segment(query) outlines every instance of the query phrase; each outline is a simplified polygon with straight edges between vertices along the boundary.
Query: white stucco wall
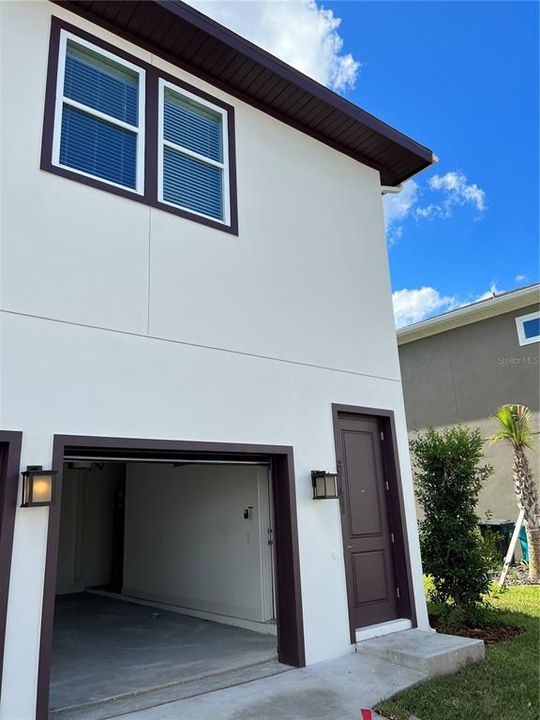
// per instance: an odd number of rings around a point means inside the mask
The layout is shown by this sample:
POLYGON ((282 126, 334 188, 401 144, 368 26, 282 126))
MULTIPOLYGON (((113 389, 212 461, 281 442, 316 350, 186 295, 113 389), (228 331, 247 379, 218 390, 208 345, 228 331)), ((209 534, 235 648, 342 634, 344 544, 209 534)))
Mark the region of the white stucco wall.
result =
MULTIPOLYGON (((312 502, 310 472, 313 468, 335 469, 331 402, 391 409, 395 411, 419 625, 427 628, 397 351, 395 340, 378 173, 370 169, 49 3, 0 3, 2 60, 1 99, 4 112, 2 132, 0 428, 24 431, 21 464, 50 464, 53 433, 289 445, 294 447, 306 654, 308 663, 350 652, 340 520, 337 502, 312 502), (38 170, 50 20, 53 13, 231 103, 235 106, 240 235, 236 237, 38 170)), ((48 509, 18 509, 16 517, 0 720, 26 720, 33 717, 48 509)))
POLYGON ((159 602, 178 607, 259 622, 272 620, 272 581, 271 548, 268 544, 269 510, 268 503, 268 470, 265 466, 239 465, 187 465, 173 468, 170 464, 137 462, 127 464, 123 593, 132 597, 159 602), (251 515, 244 519, 244 509, 252 507, 251 515))

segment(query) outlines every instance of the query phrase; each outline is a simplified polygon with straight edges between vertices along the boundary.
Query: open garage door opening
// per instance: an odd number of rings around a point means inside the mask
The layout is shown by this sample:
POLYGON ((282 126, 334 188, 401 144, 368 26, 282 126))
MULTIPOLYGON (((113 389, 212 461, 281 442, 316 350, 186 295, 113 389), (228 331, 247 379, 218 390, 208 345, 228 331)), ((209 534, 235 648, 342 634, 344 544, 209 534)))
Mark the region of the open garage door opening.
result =
POLYGON ((243 681, 287 669, 277 661, 277 610, 275 586, 274 503, 270 460, 149 459, 65 454, 63 466, 60 505, 49 710, 51 718, 110 717, 111 712, 143 708, 243 681))

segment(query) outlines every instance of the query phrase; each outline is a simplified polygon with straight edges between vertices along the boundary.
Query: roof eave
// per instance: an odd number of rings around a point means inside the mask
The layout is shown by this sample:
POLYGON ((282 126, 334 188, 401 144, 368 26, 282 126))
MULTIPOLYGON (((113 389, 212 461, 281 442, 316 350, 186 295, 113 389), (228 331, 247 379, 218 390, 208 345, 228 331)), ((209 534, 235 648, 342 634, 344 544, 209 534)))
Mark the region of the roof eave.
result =
POLYGON ((366 112, 341 96, 186 4, 175 0, 147 0, 132 4, 124 0, 51 0, 55 3, 145 48, 219 88, 362 163, 379 171, 382 185, 396 186, 434 163, 434 157, 431 150, 366 112), (218 55, 226 48, 234 51, 247 68, 265 70, 272 82, 283 82, 291 88, 290 92, 303 93, 328 112, 314 116, 302 107, 301 111, 275 100, 270 91, 242 87, 242 77, 229 78, 217 62, 208 69, 200 58, 193 59, 186 44, 167 46, 163 39, 163 32, 153 35, 152 22, 166 24, 170 15, 170 33, 179 37, 182 31, 189 30, 188 35, 197 35, 218 55), (345 133, 333 129, 333 119, 325 126, 328 116, 341 118, 340 127, 350 119, 350 126, 345 133))
POLYGON ((399 346, 470 324, 481 321, 540 302, 540 284, 534 284, 529 286, 477 302, 429 319, 412 324, 397 330, 397 338, 399 346))

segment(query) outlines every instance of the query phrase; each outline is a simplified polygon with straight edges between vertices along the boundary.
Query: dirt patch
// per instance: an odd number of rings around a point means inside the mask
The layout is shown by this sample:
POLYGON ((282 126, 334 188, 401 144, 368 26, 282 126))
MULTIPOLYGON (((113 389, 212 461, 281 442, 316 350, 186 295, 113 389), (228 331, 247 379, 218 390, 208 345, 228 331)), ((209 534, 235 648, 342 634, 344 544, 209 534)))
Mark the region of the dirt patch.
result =
POLYGON ((525 631, 520 626, 510 626, 500 623, 492 623, 479 628, 473 628, 465 626, 449 629, 445 627, 438 616, 430 615, 430 625, 439 632, 452 634, 460 636, 483 640, 487 646, 493 645, 499 642, 511 639, 525 631))

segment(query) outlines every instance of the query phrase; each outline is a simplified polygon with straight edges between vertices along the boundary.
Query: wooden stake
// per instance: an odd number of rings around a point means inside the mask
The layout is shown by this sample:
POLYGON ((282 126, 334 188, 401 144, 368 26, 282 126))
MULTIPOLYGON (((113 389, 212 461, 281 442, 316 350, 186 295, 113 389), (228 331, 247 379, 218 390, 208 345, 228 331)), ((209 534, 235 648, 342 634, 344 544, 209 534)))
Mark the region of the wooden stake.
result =
POLYGON ((512 560, 524 518, 524 510, 520 510, 520 511, 510 542, 504 561, 503 569, 499 581, 499 585, 502 587, 505 583, 510 564, 512 560))

